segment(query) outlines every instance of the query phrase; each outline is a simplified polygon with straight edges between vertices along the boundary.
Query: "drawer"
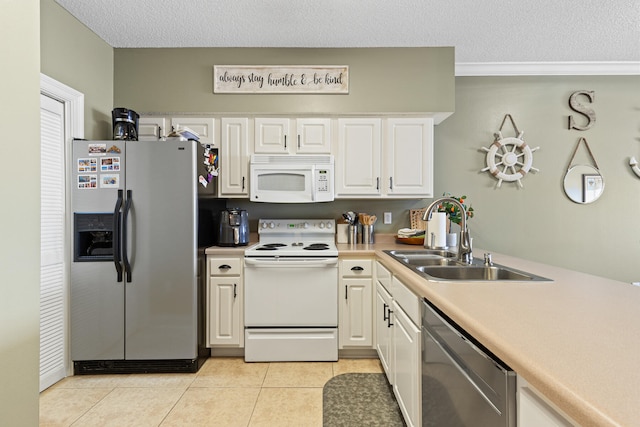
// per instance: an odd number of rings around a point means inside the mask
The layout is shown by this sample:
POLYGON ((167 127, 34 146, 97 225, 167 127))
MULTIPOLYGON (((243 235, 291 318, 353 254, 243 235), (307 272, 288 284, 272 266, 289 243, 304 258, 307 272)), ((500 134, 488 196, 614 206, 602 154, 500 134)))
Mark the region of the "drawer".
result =
POLYGON ((371 277, 373 269, 373 259, 346 259, 341 261, 341 277, 371 277))
POLYGON ((376 261, 375 269, 375 273, 377 281, 379 281, 382 286, 389 292, 391 289, 391 272, 378 261, 376 261))
POLYGON ((209 274, 212 276, 221 276, 240 275, 242 271, 242 258, 230 258, 211 257, 209 260, 209 274))
POLYGON ((405 312, 415 325, 421 325, 421 313, 420 298, 407 288, 401 281, 394 277, 392 278, 393 284, 391 293, 394 299, 397 303, 405 312))

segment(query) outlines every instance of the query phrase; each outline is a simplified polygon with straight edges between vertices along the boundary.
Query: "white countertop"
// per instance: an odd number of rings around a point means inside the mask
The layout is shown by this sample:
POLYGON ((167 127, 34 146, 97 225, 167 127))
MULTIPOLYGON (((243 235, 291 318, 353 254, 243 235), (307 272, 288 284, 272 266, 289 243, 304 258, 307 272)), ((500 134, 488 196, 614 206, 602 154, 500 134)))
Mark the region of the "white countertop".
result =
MULTIPOLYGON (((565 413, 583 426, 640 426, 640 287, 625 283, 520 259, 503 254, 493 253, 493 262, 550 278, 554 282, 461 282, 449 283, 427 281, 382 251, 386 249, 421 250, 422 246, 400 245, 382 236, 375 245, 356 245, 338 244, 340 257, 374 255, 415 293, 428 299, 507 364, 565 413)), ((208 248, 206 254, 231 253, 234 248, 208 248)), ((475 258, 481 258, 485 250, 474 249, 475 258)))

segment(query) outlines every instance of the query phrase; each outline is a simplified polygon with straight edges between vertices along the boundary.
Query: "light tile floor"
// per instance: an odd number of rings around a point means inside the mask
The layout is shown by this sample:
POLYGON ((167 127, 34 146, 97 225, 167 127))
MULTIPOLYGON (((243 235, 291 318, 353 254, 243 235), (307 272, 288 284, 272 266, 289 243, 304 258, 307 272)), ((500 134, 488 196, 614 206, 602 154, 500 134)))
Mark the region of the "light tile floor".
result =
POLYGON ((210 358, 198 372, 193 374, 145 374, 78 376, 68 377, 41 393, 40 398, 40 426, 52 427, 109 426, 123 427, 128 426, 200 426, 287 427, 322 426, 322 390, 325 383, 334 376, 352 372, 384 372, 378 359, 341 359, 337 362, 303 362, 245 363, 242 358, 210 358))

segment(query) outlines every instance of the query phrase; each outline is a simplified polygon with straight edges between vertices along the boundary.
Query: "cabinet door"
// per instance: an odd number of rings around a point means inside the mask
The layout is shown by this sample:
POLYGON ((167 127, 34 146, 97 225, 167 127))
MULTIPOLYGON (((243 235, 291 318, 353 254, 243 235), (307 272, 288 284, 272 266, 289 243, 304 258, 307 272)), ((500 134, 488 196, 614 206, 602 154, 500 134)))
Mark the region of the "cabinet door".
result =
POLYGON ((220 184, 220 195, 227 197, 248 197, 248 165, 249 161, 248 154, 248 118, 221 118, 221 144, 219 180, 220 184))
POLYGON ((373 344, 372 327, 372 282, 371 278, 355 278, 351 279, 342 279, 342 287, 341 304, 339 326, 339 348, 355 346, 360 347, 367 347, 371 348, 373 344))
POLYGON ((365 196, 380 195, 381 163, 381 120, 374 118, 355 118, 351 119, 338 119, 338 138, 337 145, 334 150, 336 158, 335 178, 336 182, 335 191, 337 197, 344 196, 365 196))
POLYGON ((295 144, 295 151, 302 154, 313 153, 325 153, 327 154, 331 152, 331 119, 325 118, 302 118, 296 120, 296 128, 297 132, 295 144))
POLYGON ((140 117, 138 124, 138 140, 158 140, 165 136, 166 136, 166 118, 162 117, 140 117))
POLYGON ((391 320, 391 309, 392 297, 384 288, 380 283, 376 283, 376 297, 374 319, 375 317, 376 335, 376 348, 379 358, 387 376, 389 382, 393 385, 393 375, 391 362, 391 348, 392 330, 393 324, 391 320))
POLYGON ((522 377, 517 376, 517 425, 520 427, 568 427, 577 425, 577 423, 570 421, 568 417, 562 413, 536 390, 525 381, 522 377))
POLYGON ((386 137, 384 143, 384 155, 385 171, 383 183, 383 192, 389 195, 408 196, 433 197, 433 118, 388 118, 386 122, 386 137))
POLYGON ((214 276, 209 278, 208 299, 208 346, 225 345, 242 346, 243 340, 243 329, 241 323, 241 304, 242 298, 241 293, 242 289, 240 280, 241 276, 228 276, 218 277, 214 276))
POLYGON ((179 130, 186 127, 196 132, 199 136, 199 142, 203 144, 209 144, 218 147, 218 145, 215 136, 215 118, 174 117, 171 119, 171 130, 179 130))
POLYGON ((287 154, 289 151, 293 142, 290 137, 289 122, 289 118, 254 118, 254 153, 264 153, 287 154))
POLYGON ((393 332, 394 354, 394 377, 393 390, 405 420, 408 426, 421 426, 421 331, 394 301, 393 306, 393 318, 394 328, 393 332))

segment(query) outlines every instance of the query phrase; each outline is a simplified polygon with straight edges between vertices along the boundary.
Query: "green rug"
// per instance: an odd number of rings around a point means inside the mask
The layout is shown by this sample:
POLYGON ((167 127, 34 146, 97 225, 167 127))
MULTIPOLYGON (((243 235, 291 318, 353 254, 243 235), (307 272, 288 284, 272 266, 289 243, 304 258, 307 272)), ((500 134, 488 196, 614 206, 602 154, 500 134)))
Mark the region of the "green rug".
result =
POLYGON ((384 374, 380 373, 349 373, 336 376, 325 384, 323 390, 323 427, 358 427, 362 426, 401 427, 405 426, 403 418, 391 388, 384 374))

